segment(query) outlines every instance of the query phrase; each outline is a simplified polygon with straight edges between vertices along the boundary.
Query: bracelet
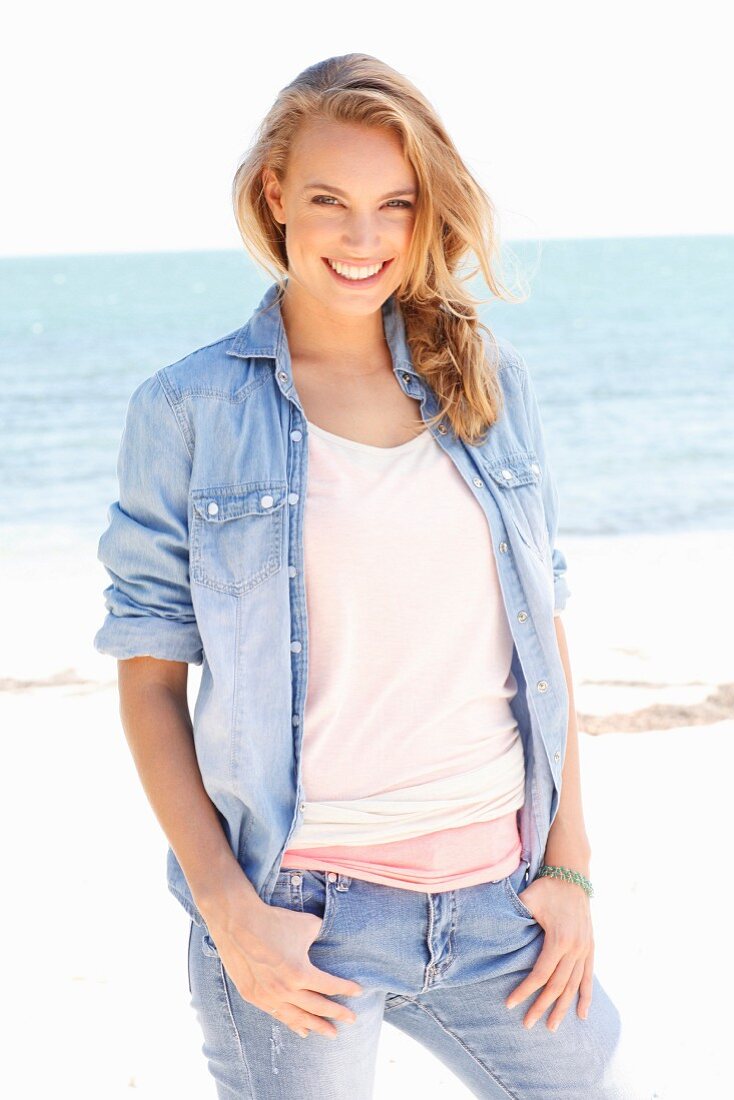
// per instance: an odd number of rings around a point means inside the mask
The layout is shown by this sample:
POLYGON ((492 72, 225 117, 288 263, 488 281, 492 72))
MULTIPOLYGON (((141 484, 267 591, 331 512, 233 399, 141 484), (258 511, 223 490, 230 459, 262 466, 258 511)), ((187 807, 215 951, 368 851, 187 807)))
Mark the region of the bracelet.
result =
POLYGON ((579 872, 563 867, 544 864, 540 868, 538 872, 537 877, 543 876, 548 877, 562 878, 570 882, 574 882, 581 886, 589 897, 594 897, 594 892, 591 882, 579 872))

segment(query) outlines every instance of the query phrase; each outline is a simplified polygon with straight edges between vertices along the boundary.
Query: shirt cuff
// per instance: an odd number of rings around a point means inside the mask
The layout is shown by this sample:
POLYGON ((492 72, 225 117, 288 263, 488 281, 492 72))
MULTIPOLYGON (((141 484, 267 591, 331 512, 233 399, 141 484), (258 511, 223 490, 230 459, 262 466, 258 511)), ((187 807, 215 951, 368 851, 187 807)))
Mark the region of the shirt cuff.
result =
POLYGON ((109 613, 94 638, 93 643, 95 651, 120 659, 126 659, 139 656, 150 656, 158 659, 183 662, 199 665, 203 663, 203 649, 197 623, 186 623, 154 616, 117 616, 109 613))

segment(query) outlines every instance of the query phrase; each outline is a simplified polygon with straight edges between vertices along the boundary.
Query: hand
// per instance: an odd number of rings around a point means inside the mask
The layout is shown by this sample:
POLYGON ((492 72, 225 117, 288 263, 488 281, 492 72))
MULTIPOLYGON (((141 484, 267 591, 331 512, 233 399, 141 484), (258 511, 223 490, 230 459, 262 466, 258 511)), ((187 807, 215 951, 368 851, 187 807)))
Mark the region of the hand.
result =
POLYGON ((331 1038, 336 1038, 337 1028, 323 1018, 329 1017, 352 1024, 357 1016, 350 1009, 329 999, 325 994, 355 996, 364 992, 357 983, 329 973, 313 965, 308 956, 308 949, 319 933, 323 920, 314 914, 298 912, 260 902, 246 917, 230 919, 227 928, 208 928, 226 970, 243 999, 273 1016, 304 1039, 310 1029, 331 1038))
POLYGON ((581 886, 561 879, 543 876, 535 879, 519 896, 544 930, 544 944, 532 970, 512 992, 504 1004, 510 1008, 526 999, 533 991, 545 987, 533 1003, 523 1021, 525 1027, 532 1027, 552 1003, 558 1001, 547 1021, 548 1029, 555 1032, 579 991, 577 1014, 582 1020, 587 1018, 592 995, 594 943, 589 898, 581 886))

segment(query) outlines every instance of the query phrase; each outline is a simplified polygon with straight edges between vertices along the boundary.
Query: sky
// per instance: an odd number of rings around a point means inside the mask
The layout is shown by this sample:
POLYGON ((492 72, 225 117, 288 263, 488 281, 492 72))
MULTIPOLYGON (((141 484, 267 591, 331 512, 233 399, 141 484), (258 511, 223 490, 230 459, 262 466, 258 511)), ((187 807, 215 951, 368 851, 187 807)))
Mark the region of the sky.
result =
POLYGON ((385 3, 258 4, 217 0, 193 4, 180 0, 126 0, 126 4, 15 1, 5 16, 0 55, 4 168, 0 178, 0 256, 242 248, 231 207, 230 186, 238 162, 279 90, 309 64, 351 50, 372 53, 409 77, 432 102, 469 167, 495 203, 503 240, 734 233, 731 137, 732 78, 724 3, 569 2, 385 3))

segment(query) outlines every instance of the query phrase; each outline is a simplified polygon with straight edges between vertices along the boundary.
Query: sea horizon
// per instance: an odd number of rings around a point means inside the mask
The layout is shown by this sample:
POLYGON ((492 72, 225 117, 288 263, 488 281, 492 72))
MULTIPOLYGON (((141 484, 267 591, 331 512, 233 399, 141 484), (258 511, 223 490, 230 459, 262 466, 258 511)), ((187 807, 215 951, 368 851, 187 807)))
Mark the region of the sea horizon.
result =
MULTIPOLYGON (((505 242, 505 269, 525 282, 529 297, 518 305, 495 300, 479 309, 481 321, 516 346, 531 370, 541 409, 548 454, 559 492, 559 537, 734 530, 734 440, 729 413, 734 395, 734 236, 692 234, 679 236, 521 239, 505 242)), ((0 257, 2 424, 6 443, 1 460, 0 539, 5 557, 32 544, 67 546, 96 541, 105 526, 107 509, 117 496, 116 459, 129 394, 146 376, 243 326, 271 281, 241 250, 182 251, 0 257)), ((469 285, 477 296, 489 297, 482 283, 469 285)))

